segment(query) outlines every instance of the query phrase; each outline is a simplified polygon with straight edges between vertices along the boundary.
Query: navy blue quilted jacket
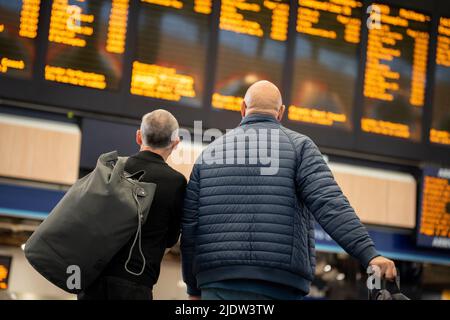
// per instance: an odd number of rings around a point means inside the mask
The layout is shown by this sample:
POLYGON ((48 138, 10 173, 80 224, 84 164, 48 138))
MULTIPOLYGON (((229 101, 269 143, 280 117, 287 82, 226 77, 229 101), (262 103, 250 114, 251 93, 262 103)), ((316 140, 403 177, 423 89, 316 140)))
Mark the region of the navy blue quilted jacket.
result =
POLYGON ((339 187, 316 145, 306 136, 285 128, 274 118, 266 115, 254 114, 244 118, 239 127, 217 139, 205 149, 194 166, 187 189, 182 220, 182 234, 181 241, 183 276, 190 295, 199 295, 201 286, 208 283, 232 279, 257 279, 287 285, 308 292, 315 268, 314 219, 318 222, 332 238, 350 254, 360 260, 365 267, 378 254, 367 232, 339 187), (278 171, 262 174, 261 168, 269 166, 267 161, 252 162, 252 158, 258 155, 255 144, 249 143, 244 144, 244 153, 238 152, 242 145, 232 143, 237 141, 250 130, 269 135, 269 146, 278 141, 278 171), (234 148, 235 154, 225 153, 234 148), (224 162, 219 161, 227 155, 224 162))

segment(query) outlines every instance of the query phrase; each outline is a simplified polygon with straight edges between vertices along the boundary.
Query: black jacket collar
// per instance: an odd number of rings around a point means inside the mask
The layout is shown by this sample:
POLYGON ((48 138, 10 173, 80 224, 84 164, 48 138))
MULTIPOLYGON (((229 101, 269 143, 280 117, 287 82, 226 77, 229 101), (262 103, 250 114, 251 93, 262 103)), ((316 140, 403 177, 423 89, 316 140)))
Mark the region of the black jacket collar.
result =
POLYGON ((153 152, 146 150, 145 151, 141 151, 132 156, 134 158, 136 158, 147 161, 162 163, 166 163, 163 158, 159 155, 153 152))
POLYGON ((279 121, 274 117, 270 115, 259 113, 261 114, 256 113, 255 114, 251 114, 243 118, 240 124, 240 126, 247 124, 258 122, 271 122, 279 124, 279 121))

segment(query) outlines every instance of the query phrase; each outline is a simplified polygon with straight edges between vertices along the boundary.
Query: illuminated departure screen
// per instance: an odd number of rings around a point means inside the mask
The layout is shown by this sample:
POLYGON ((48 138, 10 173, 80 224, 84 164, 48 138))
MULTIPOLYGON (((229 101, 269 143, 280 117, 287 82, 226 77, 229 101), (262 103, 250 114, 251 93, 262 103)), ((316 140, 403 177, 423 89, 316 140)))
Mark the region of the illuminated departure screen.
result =
POLYGON ((11 263, 11 257, 5 256, 0 256, 0 290, 4 290, 8 289, 8 281, 11 263))
POLYGON ((207 43, 211 26, 210 21, 210 16, 212 8, 212 0, 141 0, 139 13, 137 51, 132 67, 131 94, 147 97, 179 102, 185 105, 200 107, 202 103, 205 70, 206 66, 207 43))
POLYGON ((440 169, 428 167, 424 169, 421 194, 421 204, 418 223, 417 236, 417 241, 419 245, 431 247, 450 249, 450 169, 440 169))
POLYGON ((435 60, 436 64, 434 87, 433 112, 432 123, 430 133, 430 141, 439 144, 450 145, 450 18, 441 17, 439 22, 437 39, 436 58, 435 60))
POLYGON ((37 35, 40 5, 40 0, 0 0, 0 75, 6 75, 18 78, 31 78, 35 54, 35 39, 37 35))
POLYGON ((242 99, 248 87, 258 80, 268 80, 280 87, 281 83, 283 64, 285 60, 289 13, 289 1, 243 0, 222 0, 220 18, 216 77, 212 102, 213 108, 239 111, 242 99))
POLYGON ((362 2, 351 0, 328 1, 306 0, 300 0, 297 16, 296 30, 295 63, 291 95, 291 104, 288 110, 288 119, 320 125, 351 129, 351 118, 358 67, 358 58, 357 53, 360 37, 362 6, 362 2))
POLYGON ((365 68, 363 115, 361 122, 362 131, 388 136, 419 141, 421 136, 421 120, 425 97, 428 47, 429 43, 429 29, 430 17, 426 15, 415 11, 378 4, 372 4, 369 20, 368 40, 366 52, 367 56, 365 68))
POLYGON ((48 39, 49 43, 45 71, 45 80, 85 87, 99 89, 117 89, 121 78, 123 55, 125 48, 129 4, 129 0, 52 0, 51 15, 48 39))

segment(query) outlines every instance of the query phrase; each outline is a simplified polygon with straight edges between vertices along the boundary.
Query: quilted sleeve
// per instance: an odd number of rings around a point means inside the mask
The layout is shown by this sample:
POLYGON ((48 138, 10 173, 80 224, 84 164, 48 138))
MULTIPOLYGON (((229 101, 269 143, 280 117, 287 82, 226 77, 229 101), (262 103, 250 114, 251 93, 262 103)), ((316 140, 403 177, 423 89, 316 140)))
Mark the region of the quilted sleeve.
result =
POLYGON ((193 264, 195 256, 195 240, 198 221, 199 182, 199 168, 197 164, 195 164, 187 186, 184 202, 184 207, 182 219, 181 251, 182 257, 182 268, 183 278, 187 286, 187 291, 189 295, 200 296, 200 291, 197 286, 195 275, 193 273, 193 264))
POLYGON ((296 178, 297 190, 299 196, 318 222, 329 235, 348 253, 356 258, 366 267, 373 258, 379 255, 367 231, 358 218, 354 210, 336 182, 330 170, 318 148, 308 137, 297 149, 298 159, 296 178))

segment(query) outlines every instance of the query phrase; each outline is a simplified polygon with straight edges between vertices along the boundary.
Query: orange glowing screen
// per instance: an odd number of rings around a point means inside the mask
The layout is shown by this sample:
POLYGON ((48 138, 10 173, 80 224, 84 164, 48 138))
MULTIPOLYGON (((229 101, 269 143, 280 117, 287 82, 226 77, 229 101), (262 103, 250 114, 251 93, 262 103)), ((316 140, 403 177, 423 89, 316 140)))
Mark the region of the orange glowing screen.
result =
POLYGON ((11 262, 11 257, 5 256, 0 256, 0 290, 4 290, 8 289, 8 282, 10 270, 11 262))
POLYGON ((38 25, 40 5, 41 0, 0 0, 0 75, 4 75, 19 78, 31 78, 32 74, 35 55, 35 39, 38 33, 38 25))
POLYGON ((425 102, 426 79, 429 38, 430 16, 414 11, 382 4, 373 4, 369 18, 371 26, 368 31, 368 41, 366 51, 367 56, 364 73, 364 90, 363 116, 361 120, 361 127, 364 132, 417 141, 421 138, 421 125, 423 109, 425 102))
POLYGON ((132 67, 132 75, 130 89, 130 94, 149 98, 179 102, 186 106, 200 107, 202 103, 207 55, 207 47, 211 26, 210 19, 212 8, 212 0, 140 0, 138 28, 137 48, 132 67))
POLYGON ((450 61, 450 18, 440 17, 439 22, 437 39, 435 76, 434 83, 433 108, 432 124, 429 137, 430 141, 437 144, 450 145, 450 61))
POLYGON ((271 81, 281 87, 283 65, 285 61, 289 14, 290 10, 289 1, 279 0, 268 1, 260 0, 222 0, 220 16, 217 63, 217 67, 212 104, 213 108, 236 111, 240 109, 242 98, 246 90, 252 83, 263 79, 271 81))
POLYGON ((290 105, 288 109, 288 120, 323 126, 330 126, 345 129, 351 129, 351 119, 358 67, 358 46, 360 42, 362 6, 362 2, 353 0, 328 1, 314 0, 300 0, 297 15, 295 45, 295 53, 294 70, 290 105))
POLYGON ((48 38, 48 49, 45 70, 45 80, 55 82, 97 89, 118 89, 122 73, 122 65, 125 48, 127 29, 129 5, 130 0, 52 0, 50 23, 48 38))

